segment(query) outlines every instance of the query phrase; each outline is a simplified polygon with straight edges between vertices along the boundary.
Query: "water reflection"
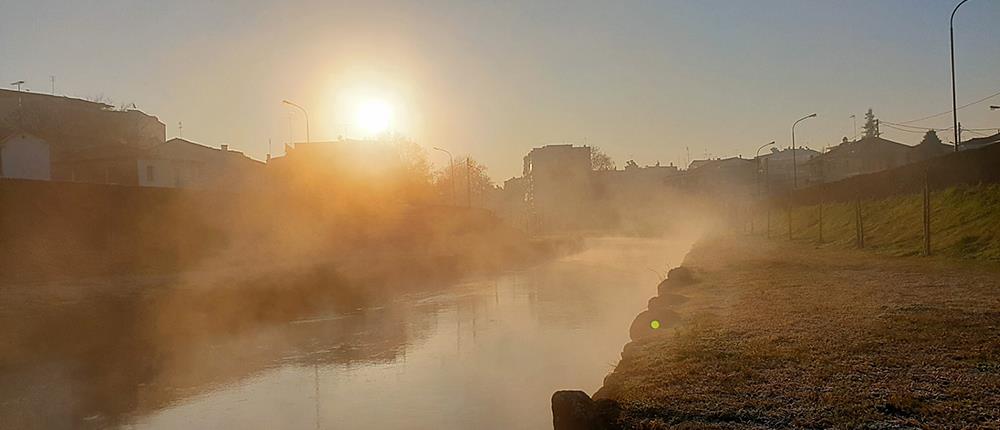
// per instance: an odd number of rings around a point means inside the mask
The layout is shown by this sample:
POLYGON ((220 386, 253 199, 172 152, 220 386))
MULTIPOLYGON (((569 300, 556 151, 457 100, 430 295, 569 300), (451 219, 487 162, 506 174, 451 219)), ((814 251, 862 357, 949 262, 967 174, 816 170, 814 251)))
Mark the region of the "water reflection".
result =
POLYGON ((20 322, 9 351, 4 351, 0 379, 0 418, 12 428, 48 427, 211 428, 537 428, 550 427, 549 396, 558 388, 596 389, 618 359, 621 348, 628 340, 628 324, 655 292, 656 272, 679 263, 690 243, 628 239, 602 239, 580 254, 493 279, 475 280, 430 293, 410 294, 360 309, 311 308, 299 314, 260 315, 261 309, 251 305, 245 318, 219 323, 218 315, 243 313, 219 308, 223 302, 195 295, 213 305, 199 305, 153 288, 136 288, 133 293, 56 305, 4 306, 3 321, 14 321, 45 308, 50 314, 20 322), (27 342, 42 337, 47 342, 27 342))

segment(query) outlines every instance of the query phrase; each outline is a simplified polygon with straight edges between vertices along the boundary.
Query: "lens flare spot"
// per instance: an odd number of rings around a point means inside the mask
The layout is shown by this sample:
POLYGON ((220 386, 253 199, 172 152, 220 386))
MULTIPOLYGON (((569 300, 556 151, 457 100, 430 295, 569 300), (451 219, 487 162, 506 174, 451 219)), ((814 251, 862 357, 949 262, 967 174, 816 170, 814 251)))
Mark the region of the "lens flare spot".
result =
POLYGON ((661 324, 658 320, 652 320, 650 323, 650 327, 655 330, 660 328, 661 324))

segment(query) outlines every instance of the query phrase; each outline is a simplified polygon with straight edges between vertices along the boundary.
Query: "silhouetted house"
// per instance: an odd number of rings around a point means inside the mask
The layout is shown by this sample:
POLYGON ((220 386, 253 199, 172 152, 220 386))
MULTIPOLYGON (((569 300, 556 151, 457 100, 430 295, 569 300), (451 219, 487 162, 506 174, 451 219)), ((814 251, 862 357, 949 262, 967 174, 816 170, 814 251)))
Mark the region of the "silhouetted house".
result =
POLYGON ((137 159, 138 185, 143 186, 190 188, 207 189, 230 189, 245 188, 254 189, 263 185, 264 179, 264 163, 253 159, 238 151, 230 149, 228 145, 222 145, 219 149, 178 138, 174 138, 145 152, 137 159))
POLYGON ((910 148, 910 154, 908 162, 913 163, 952 153, 955 151, 954 146, 936 142, 924 141, 917 145, 910 148))
POLYGON ((963 141, 959 146, 960 151, 977 149, 985 147, 991 145, 995 144, 1000 143, 1000 132, 991 136, 976 138, 971 139, 963 141))
POLYGON ((74 152, 61 154, 52 163, 53 167, 65 173, 68 181, 135 186, 191 188, 202 189, 229 189, 258 186, 264 182, 264 164, 245 156, 242 152, 231 150, 225 145, 218 149, 176 138, 151 148, 142 149, 127 145, 111 144, 87 147, 74 152))
POLYGON ((793 188, 796 177, 799 186, 805 184, 809 175, 807 165, 810 160, 822 154, 807 147, 797 147, 794 151, 790 148, 780 149, 772 148, 770 153, 758 157, 760 172, 760 178, 754 178, 760 181, 762 192, 781 193, 793 188))
POLYGON ((268 162, 268 168, 274 176, 280 177, 282 181, 312 181, 317 184, 369 180, 373 180, 399 168, 402 160, 392 142, 377 140, 372 141, 348 139, 333 141, 301 142, 286 146, 285 155, 280 157, 272 157, 268 162))
POLYGON ((137 161, 147 153, 145 149, 119 144, 105 144, 103 145, 91 145, 72 151, 62 151, 53 155, 52 162, 52 168, 54 172, 59 172, 59 177, 54 179, 66 181, 105 184, 137 186, 139 182, 137 161))
POLYGON ((724 159, 702 160, 696 167, 691 167, 682 174, 667 178, 665 182, 670 187, 690 193, 713 195, 717 197, 726 196, 751 196, 755 189, 756 161, 739 157, 733 157, 724 159))
POLYGON ((819 183, 835 181, 853 176, 881 171, 908 164, 912 159, 912 147, 903 144, 878 137, 866 137, 855 141, 845 141, 822 154, 814 157, 807 162, 809 183, 819 183))
POLYGON ((48 143, 50 159, 53 163, 50 170, 50 177, 54 180, 72 180, 73 174, 67 162, 87 149, 99 152, 102 157, 113 156, 119 146, 135 149, 148 149, 165 141, 165 125, 156 118, 134 109, 117 109, 107 104, 66 97, 20 91, 0 90, 0 136, 10 134, 16 130, 26 132, 48 143))
POLYGON ((4 137, 0 137, 0 178, 10 178, 44 180, 50 180, 50 154, 48 142, 30 134, 21 132, 16 132, 4 137))
MULTIPOLYGON (((393 139, 373 140, 342 139, 335 141, 297 143, 293 146, 286 146, 286 155, 272 158, 267 162, 267 170, 271 185, 306 200, 318 200, 325 199, 331 202, 348 203, 362 205, 380 200, 404 203, 425 203, 431 199, 419 162, 419 146, 410 141, 393 139)), ((465 203, 465 195, 460 193, 459 201, 465 203)), ((464 184, 460 184, 460 189, 464 190, 464 184)), ((465 160, 455 160, 457 164, 465 160)))

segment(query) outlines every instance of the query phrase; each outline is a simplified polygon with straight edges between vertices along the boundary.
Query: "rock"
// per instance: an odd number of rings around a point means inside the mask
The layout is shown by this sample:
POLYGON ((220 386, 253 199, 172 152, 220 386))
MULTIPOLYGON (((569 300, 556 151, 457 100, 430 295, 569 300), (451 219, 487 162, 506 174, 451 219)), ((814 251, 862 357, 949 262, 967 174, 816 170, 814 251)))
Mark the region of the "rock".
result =
POLYGON ((634 320, 629 330, 631 340, 637 340, 664 334, 678 326, 681 321, 679 314, 671 310, 662 308, 658 308, 641 312, 634 320))
POLYGON ((678 285, 685 285, 690 284, 695 282, 691 269, 683 266, 679 266, 668 271, 667 279, 678 285))
POLYGON ((648 309, 653 310, 668 308, 680 305, 688 301, 688 297, 682 295, 667 293, 651 298, 648 303, 648 309))
POLYGON ((555 392, 552 397, 553 426, 554 430, 592 430, 599 429, 598 424, 598 416, 594 401, 585 393, 581 391, 569 390, 555 392))
POLYGON ((584 392, 574 390, 556 391, 552 397, 553 426, 555 430, 610 430, 619 428, 616 424, 620 416, 621 410, 618 403, 609 399, 602 399, 595 401, 584 392))
POLYGON ((696 283, 697 281, 694 277, 691 269, 683 266, 671 269, 668 273, 667 279, 665 279, 657 286, 658 295, 662 295, 667 294, 668 290, 672 288, 679 287, 696 283))

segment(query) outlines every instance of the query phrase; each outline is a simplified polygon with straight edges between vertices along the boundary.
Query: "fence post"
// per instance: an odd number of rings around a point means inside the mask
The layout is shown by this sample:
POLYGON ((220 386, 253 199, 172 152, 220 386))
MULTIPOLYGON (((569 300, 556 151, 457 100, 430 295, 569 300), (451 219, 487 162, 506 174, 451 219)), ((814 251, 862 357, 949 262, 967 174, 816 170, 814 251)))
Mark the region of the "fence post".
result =
POLYGON ((862 209, 861 200, 859 196, 856 201, 856 244, 858 248, 863 249, 865 245, 864 234, 864 230, 862 209))
POLYGON ((793 239, 792 228, 792 203, 790 198, 787 204, 787 210, 788 232, 788 239, 791 240, 793 239))
POLYGON ((923 214, 924 250, 924 255, 928 257, 931 253, 930 238, 931 233, 930 228, 930 197, 928 172, 925 172, 923 194, 923 214))
POLYGON ((769 239, 771 238, 771 208, 770 201, 767 205, 766 210, 766 238, 769 239))
POLYGON ((818 222, 819 236, 819 243, 823 243, 824 239, 823 238, 823 203, 822 198, 819 202, 819 218, 818 222))

